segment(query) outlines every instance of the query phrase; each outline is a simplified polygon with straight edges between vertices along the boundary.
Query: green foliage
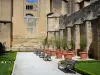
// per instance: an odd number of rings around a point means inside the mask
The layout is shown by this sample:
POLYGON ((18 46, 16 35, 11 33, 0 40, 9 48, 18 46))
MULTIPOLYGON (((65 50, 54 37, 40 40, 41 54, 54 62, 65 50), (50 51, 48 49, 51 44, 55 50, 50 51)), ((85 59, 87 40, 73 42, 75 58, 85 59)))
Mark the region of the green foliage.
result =
POLYGON ((60 41, 58 37, 55 41, 55 45, 57 49, 60 49, 60 41))
POLYGON ((47 38, 46 38, 42 41, 42 45, 45 46, 47 43, 47 38))
POLYGON ((71 51, 72 50, 76 49, 75 48, 75 43, 72 39, 70 42, 71 51))
POLYGON ((44 48, 45 49, 46 44, 47 46, 47 36, 45 39, 41 41, 42 45, 44 48))
POLYGON ((52 46, 52 39, 48 39, 48 48, 51 44, 52 46))
POLYGON ((55 43, 55 42, 54 38, 51 38, 52 42, 51 44, 54 49, 55 43))
POLYGON ((81 36, 80 43, 80 48, 83 52, 87 46, 86 38, 83 36, 82 38, 81 36))
POLYGON ((65 60, 61 60, 63 61, 57 62, 60 64, 65 64, 65 60))
POLYGON ((0 53, 4 53, 6 49, 4 45, 0 42, 0 53))
POLYGON ((63 49, 66 50, 67 47, 68 49, 67 44, 66 38, 62 38, 61 40, 61 44, 60 44, 63 49))
POLYGON ((91 60, 87 61, 78 61, 75 66, 76 70, 83 75, 100 75, 100 61, 94 60, 91 60))

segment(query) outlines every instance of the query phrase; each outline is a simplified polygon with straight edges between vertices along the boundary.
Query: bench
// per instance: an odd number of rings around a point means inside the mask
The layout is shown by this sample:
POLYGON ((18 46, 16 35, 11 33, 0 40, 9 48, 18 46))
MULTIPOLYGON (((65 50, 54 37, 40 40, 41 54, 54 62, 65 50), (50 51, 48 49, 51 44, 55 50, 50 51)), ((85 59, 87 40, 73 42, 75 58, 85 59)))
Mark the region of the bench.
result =
POLYGON ((70 72, 68 71, 75 73, 76 73, 75 69, 75 65, 76 61, 75 60, 67 59, 66 60, 60 61, 59 61, 58 65, 58 69, 65 70, 63 71, 70 72))

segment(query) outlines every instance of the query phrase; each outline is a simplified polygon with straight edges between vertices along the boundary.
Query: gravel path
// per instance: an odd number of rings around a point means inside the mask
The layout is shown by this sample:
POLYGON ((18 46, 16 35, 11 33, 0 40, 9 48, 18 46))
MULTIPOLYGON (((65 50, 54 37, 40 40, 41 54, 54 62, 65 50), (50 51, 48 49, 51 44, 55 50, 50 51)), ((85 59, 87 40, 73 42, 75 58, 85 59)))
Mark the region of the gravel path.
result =
POLYGON ((17 55, 14 67, 12 75, 79 75, 77 74, 73 74, 65 73, 61 71, 57 68, 57 62, 60 61, 54 58, 55 57, 51 58, 54 60, 50 61, 45 62, 47 61, 45 61, 41 58, 40 58, 33 53, 31 52, 18 52, 17 55))

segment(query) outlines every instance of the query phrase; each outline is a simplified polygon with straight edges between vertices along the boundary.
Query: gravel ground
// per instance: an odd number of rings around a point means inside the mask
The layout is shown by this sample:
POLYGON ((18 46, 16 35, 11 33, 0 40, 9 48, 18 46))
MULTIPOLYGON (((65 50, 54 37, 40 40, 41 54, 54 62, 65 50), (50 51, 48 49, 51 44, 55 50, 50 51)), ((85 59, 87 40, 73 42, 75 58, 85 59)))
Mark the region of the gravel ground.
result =
POLYGON ((80 74, 66 73, 65 73, 58 69, 57 64, 59 60, 62 60, 60 59, 55 59, 55 57, 52 57, 52 61, 45 61, 41 58, 40 58, 33 53, 31 52, 18 52, 17 55, 16 60, 14 66, 13 72, 12 75, 78 75, 80 74))

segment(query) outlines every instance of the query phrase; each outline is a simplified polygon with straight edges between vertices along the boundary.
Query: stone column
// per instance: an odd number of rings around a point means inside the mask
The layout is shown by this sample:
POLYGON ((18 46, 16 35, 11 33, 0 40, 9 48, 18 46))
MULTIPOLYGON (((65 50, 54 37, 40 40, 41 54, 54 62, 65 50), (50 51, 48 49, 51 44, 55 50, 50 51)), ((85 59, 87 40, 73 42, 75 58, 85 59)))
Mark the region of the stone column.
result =
POLYGON ((59 39, 59 31, 56 31, 55 33, 56 39, 59 39))
POLYGON ((69 27, 67 27, 66 31, 67 29, 67 40, 70 41, 71 41, 71 28, 69 27))
POLYGON ((48 39, 52 38, 51 37, 51 32, 48 32, 48 39))
POLYGON ((58 32, 60 32, 60 38, 63 38, 64 34, 62 29, 58 32))
MULTIPOLYGON (((69 43, 71 40, 71 28, 69 27, 66 28, 67 32, 67 42, 69 43)), ((68 45, 70 49, 70 45, 68 43, 68 45)))
POLYGON ((88 51, 90 46, 92 42, 92 32, 91 21, 87 21, 85 22, 86 28, 86 35, 87 45, 86 50, 88 51))
POLYGON ((62 14, 66 14, 67 13, 67 9, 66 6, 67 8, 67 3, 63 1, 62 2, 62 11, 61 9, 62 14))
POLYGON ((75 3, 75 11, 81 10, 80 9, 79 4, 77 3, 75 3))
POLYGON ((80 49, 80 27, 77 23, 77 25, 75 25, 75 49, 77 52, 77 49, 80 49))

